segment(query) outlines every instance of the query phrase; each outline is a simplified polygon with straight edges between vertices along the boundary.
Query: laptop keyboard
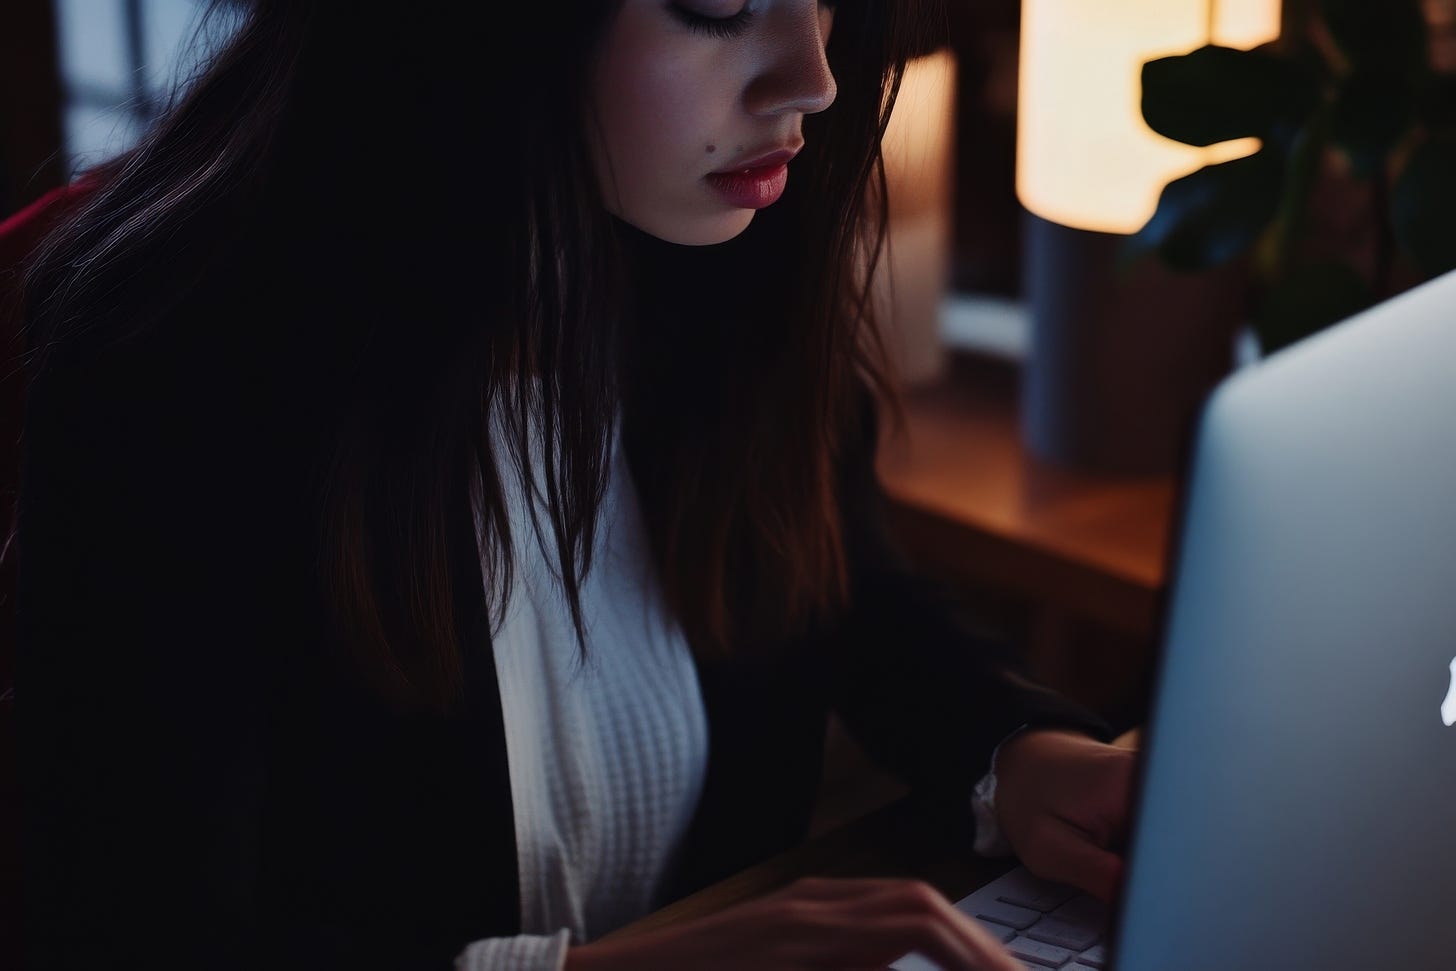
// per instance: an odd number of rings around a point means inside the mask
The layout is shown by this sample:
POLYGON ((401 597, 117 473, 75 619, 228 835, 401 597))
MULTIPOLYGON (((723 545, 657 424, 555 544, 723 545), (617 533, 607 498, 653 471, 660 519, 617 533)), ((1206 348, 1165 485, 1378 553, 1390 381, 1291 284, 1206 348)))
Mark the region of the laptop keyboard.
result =
MULTIPOLYGON (((1100 971, 1107 966, 1106 940, 1111 915, 1108 906, 1074 888, 1041 880, 1020 866, 957 902, 956 908, 976 920, 1031 971, 1100 971)), ((937 965, 915 953, 894 963, 894 971, 938 971, 937 965)))

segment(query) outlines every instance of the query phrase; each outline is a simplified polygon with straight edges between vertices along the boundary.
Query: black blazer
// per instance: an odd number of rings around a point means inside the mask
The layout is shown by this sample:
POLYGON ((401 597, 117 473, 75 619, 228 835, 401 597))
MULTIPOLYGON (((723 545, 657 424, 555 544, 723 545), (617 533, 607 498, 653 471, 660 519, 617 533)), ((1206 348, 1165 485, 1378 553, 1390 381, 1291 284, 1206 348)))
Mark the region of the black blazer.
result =
MULTIPOLYGON (((468 667, 468 705, 458 718, 397 714, 375 701, 323 653, 323 612, 308 580, 315 512, 302 497, 330 417, 329 358, 292 350, 260 328, 168 327, 143 342, 104 351, 69 352, 28 390, 19 506, 16 706, 22 795, 27 951, 32 968, 446 968, 469 940, 520 932, 512 806, 500 707, 472 521, 463 487, 456 508, 456 589, 482 592, 457 608, 468 667)), ((967 799, 996 742, 1023 723, 1072 725, 1106 740, 1112 732, 1098 717, 1015 678, 1003 651, 956 618, 953 601, 907 572, 885 537, 874 470, 875 413, 867 398, 863 431, 845 466, 846 516, 852 562, 853 610, 789 661, 698 665, 712 740, 706 787, 663 904, 790 846, 805 836, 819 775, 826 713, 833 706, 872 755, 929 799, 969 818, 967 799)))

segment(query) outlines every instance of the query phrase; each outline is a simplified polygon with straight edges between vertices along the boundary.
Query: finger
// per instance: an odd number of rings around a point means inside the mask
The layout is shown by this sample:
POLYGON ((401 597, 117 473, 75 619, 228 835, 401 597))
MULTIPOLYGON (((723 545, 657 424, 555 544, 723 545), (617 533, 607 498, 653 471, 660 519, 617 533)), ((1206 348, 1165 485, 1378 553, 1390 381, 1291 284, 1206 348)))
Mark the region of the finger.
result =
POLYGON ((919 880, 887 878, 804 878, 790 885, 783 897, 815 908, 804 915, 815 914, 814 923, 831 934, 816 937, 828 942, 829 952, 815 948, 818 960, 830 961, 837 970, 849 963, 879 960, 877 968, 917 950, 948 968, 966 968, 980 971, 1022 971, 1022 965, 1011 958, 1002 945, 973 920, 955 909, 946 897, 929 884, 919 880))
POLYGON ((811 965, 836 968, 868 961, 882 968, 910 953, 920 953, 946 971, 1022 971, 1022 966, 1011 957, 998 942, 981 932, 968 934, 941 915, 924 913, 869 920, 857 918, 845 922, 838 933, 821 937, 823 944, 811 961, 811 965))
POLYGON ((1092 818, 1083 818, 1052 811, 1049 815, 1065 824, 1091 845, 1108 850, 1113 850, 1120 845, 1120 832, 1126 824, 1110 813, 1092 818))
POLYGON ((788 896, 802 900, 821 900, 825 901, 859 899, 895 893, 918 881, 902 878, 851 878, 829 877, 805 877, 798 879, 776 892, 776 896, 788 896))
POLYGON ((944 896, 930 884, 920 880, 905 878, 818 879, 807 878, 797 881, 778 896, 783 905, 811 907, 807 912, 825 915, 827 919, 852 918, 858 920, 871 920, 881 917, 939 911, 943 908, 954 910, 944 896))
POLYGON ((1119 856, 1094 844, 1087 833, 1059 819, 1048 816, 1037 830, 1035 848, 1026 854, 1024 861, 1029 869, 1044 879, 1073 885, 1108 903, 1112 902, 1121 883, 1124 864, 1119 856))
POLYGON ((1114 821, 1111 831, 1110 838, 1107 844, 1107 848, 1114 851, 1122 851, 1128 846, 1131 834, 1131 820, 1129 812, 1124 812, 1114 821))
POLYGON ((897 915, 909 918, 926 917, 943 925, 960 947, 972 955, 975 969, 1006 967, 1015 971, 1021 971, 1021 965, 1012 959, 1001 944, 974 920, 955 908, 945 896, 924 881, 895 881, 886 893, 880 893, 840 905, 844 914, 853 920, 861 922, 873 921, 887 915, 897 915))

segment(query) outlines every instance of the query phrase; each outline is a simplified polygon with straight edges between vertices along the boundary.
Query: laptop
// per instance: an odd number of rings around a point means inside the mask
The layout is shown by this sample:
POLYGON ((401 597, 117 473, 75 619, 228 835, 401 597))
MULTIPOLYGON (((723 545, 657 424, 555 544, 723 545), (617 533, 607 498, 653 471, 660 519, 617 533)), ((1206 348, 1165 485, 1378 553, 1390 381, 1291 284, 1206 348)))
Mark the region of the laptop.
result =
MULTIPOLYGON (((1228 376, 1202 405, 1188 459, 1152 706, 1144 732, 1125 885, 1113 908, 1017 868, 957 903, 1034 971, 1380 971, 1456 969, 1456 274, 1450 272, 1228 376)), ((901 971, 935 967, 913 955, 894 965, 901 971)))

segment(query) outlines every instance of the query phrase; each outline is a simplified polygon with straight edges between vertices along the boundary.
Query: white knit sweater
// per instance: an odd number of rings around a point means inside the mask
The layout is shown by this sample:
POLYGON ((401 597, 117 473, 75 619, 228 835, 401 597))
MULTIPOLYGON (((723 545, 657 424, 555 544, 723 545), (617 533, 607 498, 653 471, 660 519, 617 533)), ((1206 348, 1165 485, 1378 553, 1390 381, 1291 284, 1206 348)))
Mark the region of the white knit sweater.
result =
MULTIPOLYGON (((581 666, 569 612, 555 568, 555 538, 542 496, 538 438, 532 455, 540 492, 535 499, 544 542, 538 542, 515 478, 504 475, 517 576, 493 648, 500 689, 514 811, 523 934, 470 942, 455 959, 456 971, 560 971, 570 945, 586 942, 646 914, 695 812, 706 769, 708 730, 694 665, 685 637, 663 604, 643 526, 637 493, 616 439, 592 566, 581 585, 581 604, 588 631, 589 663, 581 666)), ((1004 854, 988 805, 995 779, 988 775, 977 788, 978 851, 1004 854)), ((477 536, 483 520, 476 504, 477 536)))
POLYGON ((555 537, 540 495, 536 499, 544 543, 536 541, 517 481, 505 476, 516 572, 502 627, 492 640, 501 697, 515 819, 523 935, 471 942, 455 960, 459 971, 554 971, 562 966, 568 944, 585 942, 650 912, 655 893, 694 814, 705 773, 708 747, 707 724, 693 662, 684 636, 662 603, 627 462, 616 460, 620 440, 616 440, 591 569, 581 585, 581 604, 588 631, 589 661, 582 666, 566 600, 555 571, 555 537))

